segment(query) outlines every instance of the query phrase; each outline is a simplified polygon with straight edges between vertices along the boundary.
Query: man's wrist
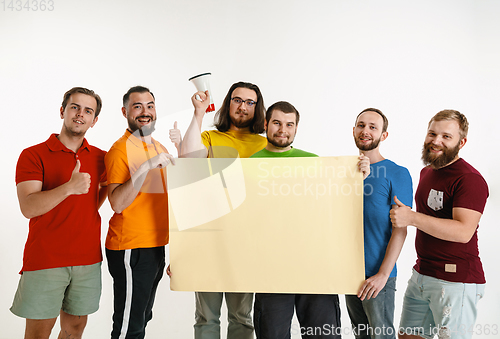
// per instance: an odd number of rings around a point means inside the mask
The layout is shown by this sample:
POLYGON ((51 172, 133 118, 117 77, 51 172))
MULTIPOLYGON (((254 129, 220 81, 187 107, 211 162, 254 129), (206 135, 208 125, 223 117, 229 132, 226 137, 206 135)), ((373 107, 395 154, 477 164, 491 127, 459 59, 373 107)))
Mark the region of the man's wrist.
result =
POLYGON ((146 176, 150 169, 150 160, 146 161, 138 167, 138 169, 132 174, 131 178, 132 184, 135 189, 135 190, 139 191, 142 186, 143 180, 141 180, 142 178, 146 176))
POLYGON ((196 107, 198 108, 195 108, 194 114, 197 118, 202 120, 206 112, 206 109, 200 107, 196 107))
POLYGON ((71 182, 71 178, 70 180, 62 185, 61 186, 61 187, 63 194, 64 199, 70 196, 71 195, 73 195, 70 182, 71 182))
POLYGON ((388 279, 390 275, 390 272, 387 273, 382 271, 379 271, 378 274, 379 275, 383 277, 384 278, 388 279))
POLYGON ((413 226, 417 228, 417 215, 418 213, 410 209, 410 211, 409 226, 413 226))

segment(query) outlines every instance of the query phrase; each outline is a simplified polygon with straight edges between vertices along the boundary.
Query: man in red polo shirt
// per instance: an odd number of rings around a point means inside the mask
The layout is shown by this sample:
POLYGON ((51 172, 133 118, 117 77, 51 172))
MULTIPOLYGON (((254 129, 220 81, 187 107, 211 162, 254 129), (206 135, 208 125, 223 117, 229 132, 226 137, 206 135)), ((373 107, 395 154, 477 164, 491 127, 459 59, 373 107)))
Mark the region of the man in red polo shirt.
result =
POLYGON ((94 91, 76 86, 65 93, 60 111, 63 124, 60 135, 52 134, 46 142, 24 149, 19 158, 16 170, 17 193, 21 211, 25 217, 30 219, 28 237, 25 247, 20 281, 11 309, 13 313, 26 319, 25 338, 48 338, 59 314, 61 329, 59 337, 80 338, 86 325, 87 315, 97 311, 101 292, 101 265, 102 257, 100 239, 101 220, 98 210, 107 196, 106 179, 104 160, 105 152, 88 144, 84 137, 87 130, 97 122, 102 104, 100 97, 94 91))

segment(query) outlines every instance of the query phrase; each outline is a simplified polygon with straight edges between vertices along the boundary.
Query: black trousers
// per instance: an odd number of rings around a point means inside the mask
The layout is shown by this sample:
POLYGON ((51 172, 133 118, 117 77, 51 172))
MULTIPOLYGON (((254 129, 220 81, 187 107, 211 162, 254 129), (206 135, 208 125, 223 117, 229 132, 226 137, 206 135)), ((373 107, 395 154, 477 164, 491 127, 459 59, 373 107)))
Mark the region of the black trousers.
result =
POLYGON ((111 339, 143 339, 145 336, 145 330, 147 322, 152 319, 152 309, 158 284, 162 277, 165 266, 165 246, 160 247, 132 249, 133 250, 122 250, 118 251, 106 249, 106 255, 108 263, 108 268, 113 280, 114 303, 113 324, 111 335, 111 339))
POLYGON ((340 311, 339 300, 338 295, 310 294, 286 294, 256 293, 254 307, 254 326, 257 339, 287 339, 291 338, 291 332, 300 333, 302 338, 341 338, 340 311), (300 324, 300 328, 291 328, 291 324, 294 311, 296 311, 298 320, 300 324))

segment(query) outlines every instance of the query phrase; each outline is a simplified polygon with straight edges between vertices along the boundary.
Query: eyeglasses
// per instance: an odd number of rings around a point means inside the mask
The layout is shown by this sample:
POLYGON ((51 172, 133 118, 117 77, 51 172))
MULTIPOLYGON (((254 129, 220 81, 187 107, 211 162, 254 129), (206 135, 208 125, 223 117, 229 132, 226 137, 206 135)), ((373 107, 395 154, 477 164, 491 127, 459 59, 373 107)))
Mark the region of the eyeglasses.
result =
POLYGON ((231 98, 231 99, 235 104, 240 105, 243 103, 244 103, 249 107, 253 107, 257 102, 250 99, 246 100, 244 100, 238 97, 233 97, 235 98, 231 98))

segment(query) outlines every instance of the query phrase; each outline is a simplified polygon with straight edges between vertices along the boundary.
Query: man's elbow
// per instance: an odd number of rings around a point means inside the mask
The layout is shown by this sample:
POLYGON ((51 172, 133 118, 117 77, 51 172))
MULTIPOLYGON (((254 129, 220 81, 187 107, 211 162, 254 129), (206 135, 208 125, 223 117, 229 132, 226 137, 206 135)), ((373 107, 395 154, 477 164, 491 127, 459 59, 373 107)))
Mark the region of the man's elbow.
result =
POLYGON ((20 209, 23 216, 28 219, 31 219, 38 216, 34 210, 30 208, 21 206, 20 205, 20 209))
POLYGON ((117 214, 121 214, 123 211, 123 209, 122 208, 114 207, 112 203, 111 206, 111 207, 113 211, 117 214))
POLYGON ((117 202, 109 196, 108 197, 108 198, 110 205, 112 209, 115 213, 120 214, 122 213, 124 209, 122 205, 117 202))
POLYGON ((207 158, 208 154, 208 149, 202 144, 199 145, 194 147, 192 145, 188 146, 186 142, 181 148, 181 151, 178 157, 181 158, 207 158))
POLYGON ((461 228, 462 226, 461 232, 457 232, 457 239, 454 241, 465 244, 469 243, 476 233, 478 225, 478 223, 475 219, 471 222, 460 222, 462 223, 461 228))
POLYGON ((179 158, 207 158, 208 152, 207 154, 206 148, 205 150, 201 150, 190 152, 189 152, 179 155, 179 158))
POLYGON ((446 240, 465 244, 470 242, 470 241, 473 237, 476 231, 477 227, 472 231, 469 227, 466 227, 466 229, 462 229, 461 231, 457 232, 453 235, 451 239, 446 239, 446 240))
POLYGON ((475 232, 471 234, 465 234, 459 237, 459 239, 457 239, 457 242, 462 243, 464 244, 469 243, 473 236, 475 232))

